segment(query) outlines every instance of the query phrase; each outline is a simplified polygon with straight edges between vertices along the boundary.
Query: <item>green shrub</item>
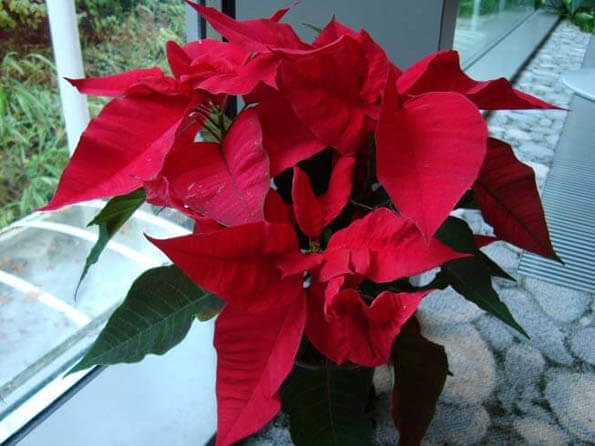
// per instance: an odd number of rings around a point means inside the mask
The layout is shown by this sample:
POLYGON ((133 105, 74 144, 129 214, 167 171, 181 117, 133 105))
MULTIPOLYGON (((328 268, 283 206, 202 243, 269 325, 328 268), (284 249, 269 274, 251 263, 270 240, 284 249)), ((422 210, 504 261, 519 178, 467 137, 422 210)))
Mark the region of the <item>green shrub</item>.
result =
POLYGON ((79 19, 79 29, 82 37, 89 40, 100 40, 117 25, 123 21, 126 16, 132 9, 136 2, 132 0, 76 0, 76 8, 79 19))
POLYGON ((7 53, 0 63, 0 228, 14 219, 27 214, 46 203, 54 191, 61 171, 68 159, 68 155, 61 116, 59 95, 53 77, 54 68, 51 62, 42 55, 32 54, 20 59, 15 53, 7 53))
POLYGON ((547 9, 552 10, 565 17, 567 17, 584 31, 587 32, 595 32, 595 0, 543 0, 543 6, 547 9))
POLYGON ((21 27, 34 31, 39 29, 40 25, 44 23, 47 17, 47 10, 44 0, 0 0, 0 32, 4 32, 8 30, 14 30, 21 27))

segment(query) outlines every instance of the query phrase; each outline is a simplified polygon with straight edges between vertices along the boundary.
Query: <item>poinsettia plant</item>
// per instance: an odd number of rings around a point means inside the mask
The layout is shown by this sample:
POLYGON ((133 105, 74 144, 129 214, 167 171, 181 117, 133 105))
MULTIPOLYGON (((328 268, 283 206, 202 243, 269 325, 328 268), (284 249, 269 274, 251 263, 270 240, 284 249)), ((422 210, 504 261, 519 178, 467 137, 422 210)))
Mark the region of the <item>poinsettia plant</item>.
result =
POLYGON ((45 211, 87 200, 114 196, 92 222, 99 225, 99 238, 86 263, 85 274, 110 238, 143 202, 175 209, 194 220, 193 235, 160 240, 147 237, 174 262, 141 274, 75 371, 95 365, 140 361, 147 353, 163 353, 182 340, 194 319, 216 318, 214 343, 217 351, 218 445, 229 445, 259 430, 283 408, 288 414, 295 444, 369 444, 373 425, 368 414, 372 368, 390 363, 395 367, 394 417, 402 445, 420 443, 449 370, 443 348, 424 339, 413 314, 427 293, 450 286, 483 309, 524 333, 490 283, 493 276, 511 278, 479 248, 501 239, 526 250, 555 259, 532 169, 516 159, 510 145, 490 137, 480 110, 557 108, 513 88, 504 78, 480 83, 462 73, 456 51, 435 52, 402 72, 365 30, 354 32, 333 18, 312 43, 303 42, 289 25, 280 22, 288 7, 264 19, 237 21, 212 8, 190 3, 226 40, 203 39, 181 46, 169 41, 167 55, 173 78, 157 68, 138 69, 105 77, 69 80, 81 93, 114 97, 87 127, 50 203, 45 211), (477 208, 494 230, 494 236, 474 234, 465 221, 451 214, 457 208, 477 208), (429 285, 410 281, 411 277, 435 268, 438 272, 429 285), (239 112, 229 106, 238 98, 244 103, 239 112))

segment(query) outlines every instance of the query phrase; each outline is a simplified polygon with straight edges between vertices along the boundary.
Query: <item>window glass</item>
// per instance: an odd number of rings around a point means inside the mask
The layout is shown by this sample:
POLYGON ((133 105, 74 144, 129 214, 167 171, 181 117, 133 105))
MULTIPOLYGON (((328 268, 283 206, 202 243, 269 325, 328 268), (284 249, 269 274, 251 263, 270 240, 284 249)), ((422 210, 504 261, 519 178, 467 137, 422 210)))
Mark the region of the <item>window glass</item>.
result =
MULTIPOLYGON (((144 232, 160 239, 189 232, 164 218, 166 213, 144 206, 118 233, 102 254, 98 263, 92 266, 75 297, 75 290, 87 256, 96 239, 97 228, 86 226, 105 203, 91 202, 44 214, 35 214, 34 210, 46 204, 53 194, 69 155, 49 29, 48 12, 44 0, 20 0, 16 2, 0 2, 0 33, 2 40, 0 47, 0 442, 1 444, 84 374, 61 377, 77 360, 94 339, 116 306, 121 302, 134 279, 146 269, 166 263, 167 259, 144 238, 144 232)), ((85 76, 101 76, 141 67, 166 66, 165 43, 169 40, 184 41, 184 3, 177 0, 75 0, 85 76)), ((96 116, 107 99, 92 97, 88 100, 91 117, 96 116)))
POLYGON ((454 47, 459 51, 463 66, 467 66, 487 51, 502 38, 516 27, 534 11, 534 0, 460 0, 455 35, 454 47))

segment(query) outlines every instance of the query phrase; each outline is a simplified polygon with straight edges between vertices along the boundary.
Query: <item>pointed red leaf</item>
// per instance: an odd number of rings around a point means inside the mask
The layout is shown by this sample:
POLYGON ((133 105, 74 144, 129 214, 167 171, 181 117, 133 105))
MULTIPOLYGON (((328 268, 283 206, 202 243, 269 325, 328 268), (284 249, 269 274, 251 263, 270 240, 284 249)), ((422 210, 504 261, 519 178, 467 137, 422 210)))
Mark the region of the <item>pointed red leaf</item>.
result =
POLYGON ((354 157, 341 157, 335 166, 332 172, 327 192, 320 197, 316 197, 311 187, 309 178, 304 171, 296 167, 294 171, 292 194, 294 205, 295 218, 305 235, 314 240, 318 239, 324 227, 331 223, 342 211, 351 195, 355 162, 354 157))
POLYGON ((215 143, 196 143, 191 141, 181 144, 177 144, 168 157, 160 176, 167 178, 172 197, 171 201, 181 203, 183 207, 205 217, 210 217, 225 225, 234 225, 264 220, 264 201, 270 185, 267 156, 262 146, 262 137, 257 115, 255 109, 248 109, 239 115, 227 133, 221 146, 215 143))
POLYGON ((320 253, 303 253, 299 251, 290 252, 282 256, 279 260, 277 267, 283 273, 283 277, 289 277, 295 275, 303 276, 303 272, 312 272, 318 268, 322 263, 324 259, 323 255, 320 253))
POLYGON ((306 326, 306 332, 313 345, 328 358, 340 364, 348 360, 363 366, 376 367, 389 362, 393 342, 401 327, 413 314, 424 296, 430 292, 429 290, 415 293, 396 293, 384 292, 377 296, 369 307, 354 289, 344 289, 325 302, 330 315, 324 316, 325 297, 318 285, 308 289, 308 316, 306 326))
POLYGON ((226 300, 229 305, 253 311, 260 311, 266 308, 282 306, 292 302, 302 293, 302 276, 294 276, 284 279, 277 265, 283 255, 298 250, 296 235, 293 228, 286 224, 272 224, 262 222, 226 228, 218 231, 163 240, 149 239, 159 248, 198 285, 226 300))
POLYGON ((496 237, 489 236, 478 234, 474 234, 474 238, 475 242, 477 248, 482 248, 498 240, 496 237))
POLYGON ((487 222, 492 225, 498 238, 509 242, 519 247, 543 256, 559 260, 552 246, 533 170, 528 166, 517 160, 511 147, 507 144, 491 137, 488 142, 488 152, 480 174, 474 188, 478 200, 483 214, 487 222))
POLYGON ((79 79, 65 79, 77 88, 79 92, 87 95, 104 96, 112 97, 124 94, 128 89, 134 85, 151 78, 162 78, 164 75, 162 70, 158 67, 147 69, 134 69, 121 73, 100 77, 94 77, 79 79))
POLYGON ((276 176, 284 170, 294 166, 299 162, 310 157, 323 150, 326 146, 323 142, 319 141, 300 121, 293 112, 289 103, 276 93, 271 93, 257 107, 263 133, 263 145, 269 156, 271 176, 276 176))
POLYGON ((399 212, 414 222, 426 239, 430 239, 464 194, 476 180, 486 152, 487 128, 479 111, 468 99, 457 93, 427 93, 401 104, 391 72, 386 90, 380 118, 376 132, 377 150, 377 172, 379 181, 385 188, 399 212))
POLYGON ((142 186, 144 180, 152 179, 160 170, 165 157, 172 145, 176 131, 186 112, 188 98, 152 94, 113 99, 89 125, 83 133, 73 156, 63 173, 57 190, 51 202, 41 210, 53 210, 69 204, 99 198, 124 195, 142 186))
POLYGON ((278 413, 280 408, 279 388, 292 369, 305 325, 306 309, 305 300, 303 294, 294 304, 257 313, 249 314, 229 306, 225 307, 216 321, 214 343, 218 353, 217 366, 217 409, 218 413, 217 446, 230 445, 260 429, 278 413))
POLYGON ((166 44, 166 52, 169 65, 173 75, 177 79, 179 79, 181 75, 185 74, 190 70, 190 65, 192 61, 190 57, 184 49, 174 41, 168 41, 166 44))
POLYGON ((171 52, 181 82, 190 86, 195 89, 201 89, 214 94, 224 94, 243 95, 251 93, 260 82, 276 87, 275 79, 279 62, 278 57, 271 53, 254 55, 249 51, 242 47, 233 43, 217 41, 212 39, 204 39, 187 44, 183 47, 171 52), (189 64, 181 54, 174 56, 181 49, 185 54, 190 60, 189 64))
POLYGON ((236 67, 235 71, 209 72, 208 71, 200 72, 182 77, 182 81, 190 84, 193 88, 207 91, 213 94, 248 95, 262 82, 276 89, 276 76, 280 61, 274 54, 260 54, 252 58, 244 65, 236 67))
POLYGON ((292 4, 288 7, 287 7, 280 9, 274 13, 273 14, 270 18, 271 21, 278 22, 283 19, 286 14, 292 9, 302 2, 300 1, 302 0, 297 0, 292 4))
POLYGON ((289 205, 284 202, 280 194, 276 190, 270 189, 266 197, 264 207, 264 215, 267 222, 274 223, 290 223, 292 222, 289 205))
POLYGON ((404 72, 398 80, 398 90, 401 95, 417 95, 429 92, 450 91, 464 94, 480 108, 489 110, 508 109, 544 109, 559 108, 535 97, 514 89, 506 79, 502 78, 486 81, 476 81, 470 78, 462 71, 459 61, 459 54, 455 51, 449 50, 434 53, 419 61, 404 72))
POLYGON ((400 69, 390 62, 385 52, 371 37, 365 30, 361 30, 359 39, 361 46, 367 60, 367 75, 361 91, 360 96, 367 102, 371 104, 378 103, 384 93, 387 80, 390 70, 396 76, 400 76, 401 72, 400 69))
POLYGON ((187 54, 195 68, 199 68, 202 66, 210 66, 216 71, 223 72, 233 70, 237 67, 245 64, 251 55, 250 51, 236 44, 214 39, 208 38, 189 42, 183 46, 183 50, 187 54))
POLYGON ((389 70, 393 70, 397 77, 401 73, 400 69, 391 63, 388 59, 384 51, 371 37, 365 29, 357 33, 339 22, 334 16, 331 21, 322 31, 313 43, 313 46, 320 47, 330 45, 342 36, 346 35, 359 42, 363 52, 367 61, 367 75, 360 94, 365 101, 371 104, 375 103, 383 94, 389 70))
POLYGON ((285 60, 279 65, 278 82, 280 92, 290 104, 298 119, 321 141, 327 146, 335 148, 345 154, 355 153, 364 139, 365 117, 364 112, 366 105, 360 96, 361 84, 366 72, 366 63, 358 43, 348 36, 343 36, 337 42, 317 50, 301 54, 293 53, 284 53, 285 60))
POLYGON ((353 30, 343 24, 337 20, 334 15, 331 20, 322 30, 313 43, 313 46, 317 48, 326 46, 333 43, 341 37, 346 35, 350 37, 355 40, 359 39, 358 38, 358 34, 353 30))
MULTIPOLYGON (((333 234, 324 253, 326 259, 334 262, 333 274, 326 273, 325 277, 329 278, 338 274, 351 272, 364 275, 375 282, 388 282, 420 273, 441 265, 446 262, 467 255, 455 251, 433 237, 427 243, 411 221, 385 208, 379 208, 364 217, 351 223, 348 227, 333 234), (350 269, 346 271, 340 271, 340 256, 341 251, 350 253, 350 269)), ((323 272, 329 266, 325 265, 323 272)))
POLYGON ((213 28, 229 41, 240 45, 252 51, 263 52, 268 52, 270 48, 281 48, 307 50, 310 46, 301 41, 295 32, 289 25, 269 19, 261 19, 237 21, 214 8, 202 6, 187 0, 187 3, 202 15, 209 23, 213 28))

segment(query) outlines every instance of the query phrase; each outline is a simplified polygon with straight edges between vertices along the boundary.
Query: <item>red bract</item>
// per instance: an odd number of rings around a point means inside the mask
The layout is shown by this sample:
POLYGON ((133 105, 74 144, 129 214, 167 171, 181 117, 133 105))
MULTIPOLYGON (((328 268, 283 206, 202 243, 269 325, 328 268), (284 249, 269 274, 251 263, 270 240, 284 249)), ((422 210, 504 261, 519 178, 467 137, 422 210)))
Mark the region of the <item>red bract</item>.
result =
POLYGON ((380 208, 368 214, 365 218, 355 221, 348 227, 335 233, 331 238, 325 253, 326 263, 323 267, 323 273, 329 278, 338 274, 351 273, 357 273, 365 276, 375 282, 388 282, 412 275, 418 274, 451 260, 465 256, 464 254, 454 251, 436 239, 431 239, 427 243, 411 222, 405 218, 385 208, 380 208), (348 269, 341 271, 339 266, 342 262, 337 260, 338 256, 344 256, 348 253, 349 263, 348 269))
POLYGON ((316 197, 311 187, 309 178, 305 172, 298 168, 294 168, 294 174, 292 191, 294 204, 294 211, 296 220, 305 235, 314 240, 318 239, 324 227, 331 223, 342 211, 347 202, 352 190, 352 181, 355 159, 351 157, 343 157, 337 163, 331 175, 328 191, 320 197, 316 197))
POLYGON ((398 92, 403 95, 417 95, 428 92, 450 91, 464 94, 480 108, 489 110, 508 109, 558 108, 537 98, 514 89, 508 81, 503 78, 487 81, 476 81, 468 77, 460 68, 459 56, 456 51, 449 50, 434 53, 421 60, 412 66, 401 75, 398 80, 398 92))
POLYGON ((75 152, 63 174, 56 193, 51 201, 43 210, 53 210, 69 204, 93 199, 126 194, 142 186, 144 180, 148 180, 157 175, 169 150, 174 142, 175 136, 189 107, 189 98, 182 96, 165 96, 158 93, 129 95, 113 99, 90 124, 82 135, 75 152))
POLYGON ((273 92, 263 99, 257 107, 263 133, 263 144, 270 158, 270 170, 271 176, 276 176, 284 170, 291 167, 323 150, 327 146, 315 137, 310 130, 301 123, 291 108, 289 102, 277 93, 273 92))
POLYGON ((261 82, 272 87, 276 87, 275 79, 279 61, 276 57, 270 54, 254 55, 246 49, 236 44, 209 39, 205 39, 190 43, 182 47, 178 46, 175 42, 168 42, 168 59, 174 73, 181 83, 191 89, 203 90, 215 95, 220 94, 247 95, 252 92, 261 82))
POLYGON ((400 213, 413 221, 427 239, 433 235, 460 199, 476 180, 486 152, 487 128, 477 108, 465 97, 456 93, 427 93, 405 101, 398 96, 393 74, 387 83, 381 114, 376 132, 377 144, 378 179, 385 188, 400 213))
POLYGON ((480 205, 487 222, 492 225, 498 238, 508 241, 522 248, 543 256, 559 260, 553 248, 550 240, 544 213, 535 181, 535 175, 531 168, 517 160, 511 147, 507 144, 494 138, 489 138, 487 155, 479 177, 474 187, 480 205))
POLYGON ((136 69, 121 73, 98 78, 74 79, 66 79, 82 93, 89 95, 105 96, 112 97, 122 95, 135 85, 142 85, 166 79, 161 69, 157 67, 147 69, 136 69))
POLYGON ((301 41, 295 32, 289 25, 277 22, 286 11, 284 10, 274 14, 271 19, 261 19, 237 21, 213 8, 207 7, 188 1, 186 2, 200 13, 211 25, 217 31, 229 41, 242 46, 251 51, 260 52, 267 52, 272 48, 286 48, 306 50, 312 47, 301 41))
POLYGON ((400 293, 382 292, 369 307, 358 292, 352 289, 345 289, 326 300, 321 287, 311 287, 308 291, 308 316, 306 330, 308 337, 314 346, 327 357, 340 364, 348 360, 366 366, 373 367, 389 363, 392 344, 402 325, 413 315, 422 299, 430 290, 414 293, 400 293), (329 311, 324 310, 325 305, 329 311))
POLYGON ((375 104, 381 98, 389 71, 392 71, 397 77, 401 73, 400 69, 389 61, 384 51, 370 36, 365 30, 361 30, 358 34, 339 22, 334 17, 322 31, 313 43, 314 47, 321 47, 331 44, 343 36, 347 36, 359 42, 364 56, 366 60, 367 71, 364 83, 360 92, 360 96, 369 104, 375 104))
POLYGON ((356 41, 347 36, 343 36, 337 41, 323 48, 303 54, 286 54, 287 59, 282 62, 279 69, 279 88, 282 95, 287 99, 296 115, 312 132, 324 144, 347 154, 356 152, 363 141, 366 105, 360 96, 362 74, 366 69, 361 51, 356 41), (349 65, 349 70, 338 69, 349 65), (329 77, 329 71, 335 74, 329 77))
POLYGON ((279 388, 293 366, 297 350, 302 337, 306 315, 305 299, 302 295, 295 303, 257 313, 248 314, 231 306, 226 307, 216 321, 215 336, 214 343, 218 353, 217 374, 217 445, 229 445, 257 431, 275 416, 280 408, 279 388))
POLYGON ((302 293, 302 279, 299 275, 283 278, 277 264, 283 254, 298 251, 296 235, 292 227, 286 224, 271 224, 262 222, 222 229, 218 231, 163 240, 149 239, 157 246, 196 283, 227 301, 229 305, 253 312, 261 311, 268 308, 288 305, 295 301, 302 293))
POLYGON ((262 134, 255 109, 249 109, 242 113, 232 125, 221 144, 200 142, 193 142, 195 131, 187 131, 185 139, 172 150, 158 178, 146 184, 147 190, 152 192, 148 201, 158 205, 163 204, 176 207, 184 212, 189 211, 197 215, 211 218, 224 225, 234 225, 264 220, 263 208, 265 197, 269 188, 268 160, 262 145, 262 134), (166 184, 165 190, 159 188, 166 184))

